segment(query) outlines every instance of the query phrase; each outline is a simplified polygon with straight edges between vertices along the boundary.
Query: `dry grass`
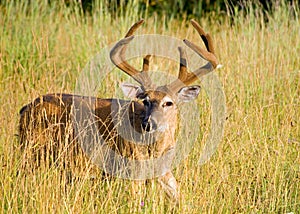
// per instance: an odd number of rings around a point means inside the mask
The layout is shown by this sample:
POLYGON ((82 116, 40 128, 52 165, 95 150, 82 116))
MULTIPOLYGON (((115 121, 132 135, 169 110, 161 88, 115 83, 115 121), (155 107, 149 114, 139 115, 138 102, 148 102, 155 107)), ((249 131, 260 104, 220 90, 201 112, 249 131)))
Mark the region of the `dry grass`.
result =
MULTIPOLYGON (((238 13, 233 20, 233 26, 225 17, 221 24, 207 19, 200 19, 201 25, 211 33, 215 39, 217 55, 224 67, 217 71, 223 84, 227 100, 227 119, 224 137, 217 152, 208 164, 201 166, 197 165, 198 157, 208 132, 209 117, 203 113, 202 129, 203 137, 188 158, 181 163, 175 171, 175 176, 180 182, 182 198, 178 207, 174 208, 165 199, 157 185, 153 184, 141 189, 141 198, 133 199, 129 190, 131 182, 118 179, 106 180, 99 179, 101 173, 90 164, 73 167, 80 177, 69 184, 62 167, 42 167, 32 170, 21 167, 26 158, 20 149, 17 137, 18 127, 18 112, 21 107, 39 95, 51 92, 72 92, 78 75, 90 58, 107 45, 123 37, 127 28, 138 19, 137 14, 115 19, 106 14, 94 14, 92 19, 82 20, 79 13, 65 9, 51 9, 40 3, 36 3, 30 13, 20 6, 7 5, 0 8, 1 43, 0 48, 0 98, 1 102, 0 117, 1 128, 0 141, 0 199, 0 208, 2 213, 47 213, 52 212, 69 213, 127 213, 131 212, 160 213, 171 211, 182 213, 199 213, 203 212, 222 213, 284 213, 300 211, 300 65, 299 57, 300 41, 299 7, 292 8, 284 3, 278 5, 276 10, 265 24, 260 10, 250 9, 243 14, 238 13), (97 179, 90 179, 94 174, 97 179), (145 203, 142 207, 141 200, 145 203)), ((186 21, 171 20, 168 27, 161 20, 154 17, 145 17, 146 23, 138 33, 161 33, 179 38, 187 37, 194 42, 200 40, 186 21)), ((206 100, 198 101, 207 109, 206 100)), ((157 59, 157 67, 162 66, 157 59)))

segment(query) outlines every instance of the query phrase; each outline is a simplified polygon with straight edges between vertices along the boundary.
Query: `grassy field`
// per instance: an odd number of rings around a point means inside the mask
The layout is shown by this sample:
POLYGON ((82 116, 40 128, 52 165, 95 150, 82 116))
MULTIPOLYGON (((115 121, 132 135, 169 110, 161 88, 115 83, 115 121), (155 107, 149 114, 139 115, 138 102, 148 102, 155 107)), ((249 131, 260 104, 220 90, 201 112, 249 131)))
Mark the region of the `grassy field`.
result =
MULTIPOLYGON (((180 183, 181 197, 179 205, 175 208, 165 198, 159 186, 154 183, 143 189, 140 198, 133 198, 128 190, 132 182, 119 179, 109 181, 89 178, 102 174, 91 166, 80 166, 74 167, 80 174, 80 178, 69 184, 61 174, 59 167, 39 168, 32 170, 21 167, 26 158, 19 146, 17 135, 20 108, 40 95, 52 92, 73 92, 76 81, 87 62, 101 49, 123 37, 127 29, 142 16, 146 22, 137 34, 156 33, 181 38, 188 38, 195 42, 200 40, 187 20, 166 19, 162 17, 140 14, 134 3, 122 16, 112 17, 104 7, 84 18, 76 7, 65 7, 61 5, 46 5, 45 1, 37 1, 30 5, 23 3, 5 3, 0 6, 0 126, 0 209, 2 213, 130 213, 163 213, 167 212, 188 213, 300 213, 300 36, 299 5, 276 4, 273 13, 267 13, 268 21, 264 21, 263 12, 258 8, 249 7, 237 12, 231 19, 225 15, 212 14, 208 17, 196 17, 200 24, 213 35, 217 55, 223 68, 216 71, 223 85, 227 104, 227 118, 223 140, 210 162, 199 167, 197 163, 199 154, 209 132, 209 115, 203 114, 203 119, 200 123, 202 134, 190 156, 179 165, 174 171, 175 176, 180 183)), ((102 87, 108 92, 103 97, 111 96, 113 90, 109 82, 102 87)), ((154 59, 155 67, 165 69, 162 60, 154 59)), ((205 109, 207 100, 200 99, 198 104, 205 109)))

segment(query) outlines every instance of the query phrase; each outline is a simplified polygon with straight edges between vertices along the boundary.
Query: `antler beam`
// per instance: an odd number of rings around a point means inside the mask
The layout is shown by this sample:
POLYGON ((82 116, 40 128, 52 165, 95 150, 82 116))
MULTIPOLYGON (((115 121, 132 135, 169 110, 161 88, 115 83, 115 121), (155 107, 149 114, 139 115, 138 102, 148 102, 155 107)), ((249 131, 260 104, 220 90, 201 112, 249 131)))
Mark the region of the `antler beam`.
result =
POLYGON ((175 81, 168 85, 168 88, 173 91, 177 92, 181 87, 185 85, 189 85, 200 77, 214 70, 218 65, 218 61, 215 55, 215 54, 212 37, 207 33, 205 33, 205 32, 195 20, 191 20, 191 22, 193 26, 196 30, 202 39, 206 47, 206 50, 194 44, 186 39, 183 40, 184 43, 199 55, 203 58, 208 61, 208 63, 192 72, 188 72, 186 68, 187 63, 186 62, 186 56, 185 52, 182 47, 179 47, 180 59, 180 68, 178 77, 175 81))
POLYGON ((144 21, 142 18, 141 20, 137 22, 133 25, 132 26, 127 33, 124 39, 120 40, 112 49, 110 52, 110 57, 112 62, 120 69, 129 75, 139 83, 145 88, 150 88, 152 87, 152 83, 150 78, 147 72, 143 72, 149 70, 149 61, 150 55, 147 55, 144 59, 142 72, 133 67, 127 62, 125 58, 125 54, 128 44, 132 41, 134 37, 133 35, 134 33, 137 29, 144 21))

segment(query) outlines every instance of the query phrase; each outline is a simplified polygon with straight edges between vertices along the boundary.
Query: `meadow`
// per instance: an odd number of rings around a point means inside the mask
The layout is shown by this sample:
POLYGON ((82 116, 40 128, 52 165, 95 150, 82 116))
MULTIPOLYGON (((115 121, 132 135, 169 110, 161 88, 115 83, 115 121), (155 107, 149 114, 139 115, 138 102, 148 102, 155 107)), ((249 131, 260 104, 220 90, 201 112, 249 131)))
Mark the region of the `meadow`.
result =
MULTIPOLYGON (((18 140, 19 109, 40 95, 53 92, 73 93, 76 81, 87 63, 102 49, 124 37, 128 28, 142 17, 146 21, 136 34, 161 34, 183 39, 186 38, 200 45, 200 39, 185 16, 177 19, 139 11, 136 1, 129 1, 128 8, 118 14, 110 14, 107 5, 99 3, 91 14, 83 14, 78 5, 50 4, 46 1, 22 2, 8 1, 0 5, 0 131, 0 213, 197 213, 300 213, 300 36, 299 5, 278 1, 272 11, 265 12, 259 7, 247 6, 241 10, 233 11, 233 15, 210 13, 202 17, 193 17, 213 36, 217 56, 223 67, 215 71, 221 81, 226 98, 226 123, 223 137, 217 151, 206 165, 198 165, 198 158, 210 130, 209 102, 204 93, 198 101, 201 111, 201 120, 190 131, 202 130, 191 154, 174 169, 174 175, 180 184, 181 196, 178 206, 174 206, 166 199, 158 184, 152 183, 142 189, 139 198, 134 198, 128 190, 132 181, 118 179, 106 180, 100 179, 101 171, 90 165, 73 166, 81 177, 70 183, 62 176, 61 167, 43 167, 32 169, 22 167, 26 159, 18 140)), ((103 84, 99 93, 100 98, 114 96, 117 87, 115 77, 120 81, 125 78, 116 68, 103 84)), ((153 70, 176 68, 176 64, 166 63, 166 59, 153 59, 153 70)))

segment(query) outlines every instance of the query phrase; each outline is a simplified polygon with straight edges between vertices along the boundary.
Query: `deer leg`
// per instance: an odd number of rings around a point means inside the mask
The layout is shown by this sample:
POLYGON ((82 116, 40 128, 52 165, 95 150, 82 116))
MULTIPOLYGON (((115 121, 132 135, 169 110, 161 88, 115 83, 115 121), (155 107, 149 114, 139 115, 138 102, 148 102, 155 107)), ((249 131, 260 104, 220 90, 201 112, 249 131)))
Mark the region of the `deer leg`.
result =
POLYGON ((158 181, 160 185, 161 185, 163 189, 166 193, 169 198, 173 201, 177 203, 178 203, 179 195, 178 189, 178 185, 176 180, 173 175, 172 172, 169 172, 164 175, 158 178, 158 181))

